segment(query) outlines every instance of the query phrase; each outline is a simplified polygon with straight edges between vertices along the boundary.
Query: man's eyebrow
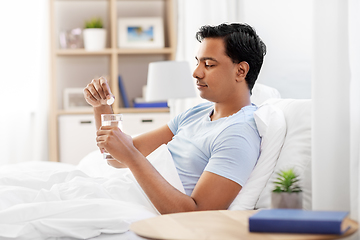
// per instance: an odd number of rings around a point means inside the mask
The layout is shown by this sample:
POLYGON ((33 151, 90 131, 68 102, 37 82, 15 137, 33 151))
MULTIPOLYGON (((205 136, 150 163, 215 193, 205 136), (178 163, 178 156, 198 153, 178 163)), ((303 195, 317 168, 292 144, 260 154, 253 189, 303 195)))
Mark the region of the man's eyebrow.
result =
MULTIPOLYGON (((203 57, 199 59, 201 60, 199 61, 204 61, 209 60, 213 61, 218 62, 215 58, 209 57, 203 57)), ((198 60, 198 59, 195 55, 195 59, 198 60)))

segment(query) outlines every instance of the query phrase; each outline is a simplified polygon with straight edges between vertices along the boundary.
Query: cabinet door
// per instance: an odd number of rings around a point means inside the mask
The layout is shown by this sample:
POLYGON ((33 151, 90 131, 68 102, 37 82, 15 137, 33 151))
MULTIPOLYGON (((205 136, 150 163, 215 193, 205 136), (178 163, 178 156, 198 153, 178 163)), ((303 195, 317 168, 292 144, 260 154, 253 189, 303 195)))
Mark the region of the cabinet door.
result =
POLYGON ((63 115, 58 117, 59 129, 59 152, 60 162, 70 163, 75 165, 79 163, 81 159, 91 152, 98 149, 96 142, 96 130, 95 121, 93 115, 63 115))
POLYGON ((134 137, 135 136, 155 129, 160 127, 168 123, 170 119, 170 114, 168 113, 124 113, 123 116, 123 130, 125 133, 134 137))

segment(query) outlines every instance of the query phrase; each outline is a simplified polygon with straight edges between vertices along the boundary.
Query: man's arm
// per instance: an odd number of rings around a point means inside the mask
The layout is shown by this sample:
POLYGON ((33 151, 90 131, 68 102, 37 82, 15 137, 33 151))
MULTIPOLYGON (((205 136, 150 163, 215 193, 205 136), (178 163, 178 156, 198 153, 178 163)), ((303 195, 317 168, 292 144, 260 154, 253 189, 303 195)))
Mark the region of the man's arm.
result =
POLYGON ((114 113, 112 107, 108 105, 102 105, 98 107, 93 107, 95 122, 96 126, 96 130, 98 130, 100 128, 101 124, 101 114, 112 114, 114 113))
POLYGON ((152 131, 142 134, 134 138, 133 141, 134 146, 142 153, 142 155, 146 157, 148 155, 156 149, 163 144, 167 144, 168 142, 172 140, 173 134, 167 125, 165 125, 161 127, 152 131))
POLYGON ((238 194, 242 187, 238 184, 228 179, 210 172, 204 172, 201 176, 191 196, 182 193, 169 184, 153 167, 148 161, 140 161, 140 157, 135 163, 128 165, 140 185, 151 201, 160 213, 163 214, 194 211, 211 210, 226 210, 238 194))
MULTIPOLYGON (((241 189, 241 186, 237 183, 213 173, 209 172, 204 172, 201 176, 191 196, 182 193, 167 182, 157 171, 139 150, 135 147, 131 137, 127 135, 117 128, 109 126, 101 127, 97 134, 97 143, 99 147, 104 148, 116 159, 118 159, 130 169, 138 182, 151 201, 161 214, 180 212, 221 209, 227 209, 231 203, 235 198, 241 189)), ((154 147, 144 145, 144 152, 154 147)))
MULTIPOLYGON (((97 131, 101 126, 101 114, 110 114, 114 112, 111 106, 107 105, 106 100, 110 98, 112 95, 111 91, 106 79, 102 77, 98 79, 94 79, 88 84, 84 90, 84 96, 86 100, 89 104, 93 106, 95 122, 97 131)), ((169 128, 165 124, 165 126, 150 132, 144 134, 134 138, 134 145, 145 157, 161 145, 168 143, 172 139, 173 135, 169 128)), ((117 161, 113 160, 109 160, 108 164, 114 167, 119 168, 126 167, 117 161)))
POLYGON ((100 77, 99 79, 94 79, 85 87, 83 91, 85 99, 93 108, 94 112, 94 116, 97 130, 100 128, 101 124, 101 114, 112 114, 113 110, 111 106, 107 105, 107 99, 111 98, 113 96, 107 81, 104 77, 100 77))

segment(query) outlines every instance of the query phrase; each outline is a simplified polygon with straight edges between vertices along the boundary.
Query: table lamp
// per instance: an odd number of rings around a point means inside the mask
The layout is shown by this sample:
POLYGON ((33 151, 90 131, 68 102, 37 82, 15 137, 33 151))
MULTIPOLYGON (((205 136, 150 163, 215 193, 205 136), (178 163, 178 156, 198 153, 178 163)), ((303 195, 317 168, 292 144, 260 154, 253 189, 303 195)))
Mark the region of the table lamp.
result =
POLYGON ((170 113, 171 117, 174 117, 172 113, 172 108, 170 100, 182 98, 191 98, 196 97, 195 87, 193 78, 190 69, 189 63, 185 61, 161 61, 159 62, 152 62, 149 64, 148 73, 146 93, 146 101, 152 102, 157 101, 168 101, 168 105, 170 109, 170 113))

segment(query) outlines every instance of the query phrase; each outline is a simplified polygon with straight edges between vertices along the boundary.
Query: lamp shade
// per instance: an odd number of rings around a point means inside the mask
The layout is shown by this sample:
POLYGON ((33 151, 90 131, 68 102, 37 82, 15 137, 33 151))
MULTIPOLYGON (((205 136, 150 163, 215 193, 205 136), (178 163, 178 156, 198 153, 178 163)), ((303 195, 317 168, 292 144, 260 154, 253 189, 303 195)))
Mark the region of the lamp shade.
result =
POLYGON ((153 62, 149 64, 148 73, 146 95, 146 101, 163 101, 171 99, 184 98, 196 97, 194 82, 190 69, 189 63, 184 61, 162 61, 158 62, 153 62))

